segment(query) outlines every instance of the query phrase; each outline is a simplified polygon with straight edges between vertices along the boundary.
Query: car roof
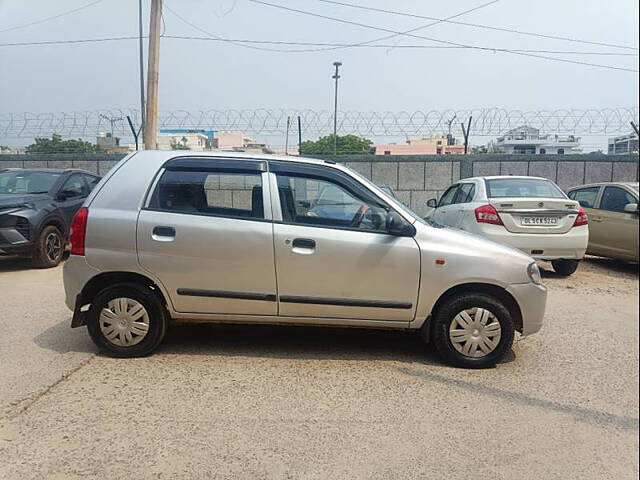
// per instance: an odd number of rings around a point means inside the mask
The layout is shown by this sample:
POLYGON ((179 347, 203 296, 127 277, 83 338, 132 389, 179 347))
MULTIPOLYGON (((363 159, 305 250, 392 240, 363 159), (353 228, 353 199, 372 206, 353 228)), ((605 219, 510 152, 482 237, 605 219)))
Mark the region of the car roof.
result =
POLYGON ((467 181, 472 180, 476 181, 483 180, 510 179, 529 179, 544 180, 551 181, 548 179, 543 177, 529 176, 504 175, 503 175, 499 176, 481 176, 466 178, 458 180, 458 182, 463 181, 467 181))
MULTIPOLYGON (((49 168, 10 168, 5 170, 16 172, 33 172, 52 173, 56 173, 60 174, 65 173, 83 173, 95 176, 100 176, 96 174, 82 169, 74 168, 63 169, 49 168)), ((1 171, 5 171, 4 169, 0 169, 1 171)))
POLYGON ((606 186, 624 186, 633 188, 637 190, 639 185, 639 182, 596 182, 594 183, 584 184, 571 187, 567 190, 573 190, 573 189, 593 187, 606 186))

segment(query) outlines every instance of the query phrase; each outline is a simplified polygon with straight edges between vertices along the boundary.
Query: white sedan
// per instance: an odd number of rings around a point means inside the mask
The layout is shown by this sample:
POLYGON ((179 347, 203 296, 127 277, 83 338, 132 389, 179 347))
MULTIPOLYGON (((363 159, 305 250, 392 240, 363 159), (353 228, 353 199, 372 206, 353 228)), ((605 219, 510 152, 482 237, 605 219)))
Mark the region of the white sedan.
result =
POLYGON ((438 200, 430 199, 426 205, 433 208, 426 218, 442 225, 461 229, 516 248, 537 259, 550 260, 557 274, 568 275, 574 273, 585 253, 588 242, 588 221, 586 212, 577 201, 569 199, 556 184, 545 178, 519 176, 493 176, 462 179, 448 188, 438 200))

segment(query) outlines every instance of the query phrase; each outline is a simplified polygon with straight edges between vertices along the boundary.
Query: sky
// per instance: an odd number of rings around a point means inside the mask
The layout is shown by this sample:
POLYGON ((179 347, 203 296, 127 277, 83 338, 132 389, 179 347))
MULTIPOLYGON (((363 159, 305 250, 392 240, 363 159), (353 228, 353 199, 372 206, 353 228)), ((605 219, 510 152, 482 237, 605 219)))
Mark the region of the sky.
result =
MULTIPOLYGON (((636 70, 632 72, 552 61, 501 52, 472 49, 382 48, 349 48, 304 53, 263 51, 223 42, 162 38, 160 49, 160 109, 193 111, 259 108, 333 110, 333 61, 341 61, 339 110, 368 111, 418 111, 498 107, 510 110, 599 109, 611 107, 638 107, 638 2, 630 0, 537 0, 499 0, 455 19, 459 21, 632 47, 636 50, 540 38, 440 22, 414 34, 454 43, 495 48, 633 54, 629 56, 606 56, 567 54, 539 54, 636 70)), ((136 40, 61 45, 1 46, 6 43, 99 38, 137 35, 138 15, 136 0, 103 0, 71 14, 24 28, 16 27, 93 3, 89 0, 0 0, 0 114, 30 112, 62 112, 139 107, 138 49, 136 40)), ((165 0, 164 35, 199 36, 213 35, 227 38, 351 44, 383 37, 390 33, 284 10, 246 0, 165 0), (188 24, 170 12, 177 12, 188 24)), ((394 31, 404 31, 431 23, 424 19, 363 10, 312 0, 263 0, 275 4, 394 31)), ((490 0, 426 1, 342 0, 349 3, 442 19, 482 5, 490 0)), ((399 36, 381 43, 393 45, 445 45, 424 39, 399 36)), ((145 32, 148 28, 148 0, 143 0, 145 32)), ((301 47, 283 45, 274 48, 293 49, 301 47)), ((583 144, 603 141, 585 138, 583 144)))

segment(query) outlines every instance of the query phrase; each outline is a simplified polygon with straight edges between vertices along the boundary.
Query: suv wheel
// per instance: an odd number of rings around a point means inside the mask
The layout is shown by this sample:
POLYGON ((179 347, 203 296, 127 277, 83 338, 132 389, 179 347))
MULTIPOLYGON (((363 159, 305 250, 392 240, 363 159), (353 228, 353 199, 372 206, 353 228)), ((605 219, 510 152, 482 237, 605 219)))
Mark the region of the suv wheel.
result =
POLYGON ((32 259, 33 266, 37 268, 49 268, 57 266, 62 259, 64 251, 64 242, 63 235, 57 227, 52 225, 48 225, 42 229, 37 239, 34 253, 32 259))
POLYGON ((579 264, 579 260, 557 259, 559 260, 552 260, 551 262, 554 269, 559 275, 568 276, 574 273, 577 269, 579 264))
POLYGON ((451 299, 439 308, 433 319, 433 341, 440 355, 449 363, 455 366, 470 368, 483 368, 495 365, 512 346, 514 335, 514 324, 508 309, 497 299, 489 295, 468 293, 451 299))
POLYGON ((114 357, 134 357, 145 356, 153 352, 161 342, 167 329, 168 315, 161 300, 156 293, 146 287, 134 284, 119 284, 100 291, 94 299, 88 312, 87 325, 91 338, 98 347, 114 357))

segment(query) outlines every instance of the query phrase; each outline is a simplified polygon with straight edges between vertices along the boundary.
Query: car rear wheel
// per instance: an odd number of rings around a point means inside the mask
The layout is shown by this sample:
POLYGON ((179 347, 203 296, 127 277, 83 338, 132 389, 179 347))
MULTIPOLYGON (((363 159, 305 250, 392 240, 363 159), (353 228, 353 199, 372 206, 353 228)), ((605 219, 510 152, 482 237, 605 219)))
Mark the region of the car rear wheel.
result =
POLYGON ((161 300, 157 294, 148 288, 134 284, 119 284, 102 290, 94 299, 89 310, 87 318, 87 325, 91 338, 98 347, 114 357, 138 357, 148 355, 154 351, 161 342, 166 332, 168 320, 168 315, 161 300))
POLYGON ((449 363, 455 366, 470 368, 485 368, 495 365, 512 346, 514 335, 514 324, 510 313, 500 300, 486 294, 466 293, 447 301, 439 307, 433 319, 433 340, 436 348, 441 356, 449 363))
POLYGON ((32 261, 33 266, 37 268, 50 268, 58 265, 62 259, 64 251, 64 242, 63 235, 57 227, 52 225, 48 225, 42 229, 36 243, 32 261))
POLYGON ((577 269, 579 264, 579 260, 558 259, 551 262, 555 272, 559 274, 559 275, 568 276, 574 273, 577 269))

